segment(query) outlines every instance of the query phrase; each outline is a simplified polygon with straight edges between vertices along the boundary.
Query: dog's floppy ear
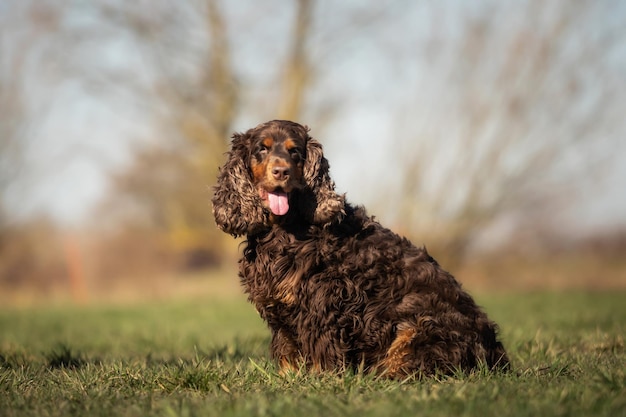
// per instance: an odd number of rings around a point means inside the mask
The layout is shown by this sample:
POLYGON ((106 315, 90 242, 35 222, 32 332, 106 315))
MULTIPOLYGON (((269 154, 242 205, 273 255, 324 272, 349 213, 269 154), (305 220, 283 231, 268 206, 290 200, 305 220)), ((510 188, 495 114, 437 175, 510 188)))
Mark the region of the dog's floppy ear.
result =
POLYGON ((344 214, 345 197, 335 192, 335 185, 330 177, 329 170, 329 164, 323 153, 322 145, 316 140, 309 136, 307 140, 306 151, 306 158, 303 171, 303 175, 308 189, 314 194, 315 206, 309 209, 312 222, 316 224, 329 224, 336 220, 340 220, 344 214))
POLYGON ((212 211, 217 225, 221 230, 234 236, 238 236, 253 233, 255 228, 266 223, 265 216, 259 195, 252 182, 247 165, 251 140, 254 132, 252 128, 243 134, 234 133, 230 151, 227 154, 227 162, 220 168, 212 200, 213 207, 212 211))

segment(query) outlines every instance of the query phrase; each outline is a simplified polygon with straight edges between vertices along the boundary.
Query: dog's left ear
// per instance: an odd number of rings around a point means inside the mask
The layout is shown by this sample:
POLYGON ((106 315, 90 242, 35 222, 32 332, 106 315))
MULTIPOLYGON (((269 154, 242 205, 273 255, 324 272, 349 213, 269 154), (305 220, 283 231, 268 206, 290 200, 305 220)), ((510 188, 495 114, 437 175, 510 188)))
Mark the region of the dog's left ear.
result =
POLYGON ((248 173, 247 162, 251 139, 254 132, 251 128, 245 134, 239 133, 234 134, 230 150, 227 155, 227 162, 219 170, 217 185, 215 186, 212 201, 214 218, 218 227, 223 231, 236 237, 253 233, 266 222, 266 215, 263 211, 261 201, 248 173))
POLYGON ((345 201, 345 197, 336 193, 334 181, 330 178, 329 169, 329 164, 323 153, 322 145, 316 140, 310 137, 307 138, 306 153, 306 158, 303 171, 303 174, 307 187, 314 195, 315 205, 307 210, 312 218, 312 222, 316 224, 328 224, 341 219, 345 213, 344 209, 345 201))

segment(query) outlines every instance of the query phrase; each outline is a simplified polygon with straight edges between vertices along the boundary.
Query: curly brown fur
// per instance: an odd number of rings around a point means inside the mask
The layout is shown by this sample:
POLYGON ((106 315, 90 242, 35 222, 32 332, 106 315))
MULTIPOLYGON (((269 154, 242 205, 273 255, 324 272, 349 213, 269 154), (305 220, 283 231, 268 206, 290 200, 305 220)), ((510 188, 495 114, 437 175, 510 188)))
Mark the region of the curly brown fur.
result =
POLYGON ((394 378, 415 374, 428 375, 474 369, 481 364, 491 369, 508 369, 509 363, 504 347, 497 339, 497 328, 451 275, 442 269, 427 252, 387 229, 367 215, 364 208, 348 204, 342 195, 335 193, 321 145, 308 134, 309 129, 294 122, 274 120, 234 136, 226 164, 221 168, 213 200, 213 211, 218 227, 234 236, 247 235, 246 247, 239 265, 241 282, 260 315, 267 322, 272 333, 271 355, 283 369, 298 369, 301 364, 312 370, 361 369, 394 378))

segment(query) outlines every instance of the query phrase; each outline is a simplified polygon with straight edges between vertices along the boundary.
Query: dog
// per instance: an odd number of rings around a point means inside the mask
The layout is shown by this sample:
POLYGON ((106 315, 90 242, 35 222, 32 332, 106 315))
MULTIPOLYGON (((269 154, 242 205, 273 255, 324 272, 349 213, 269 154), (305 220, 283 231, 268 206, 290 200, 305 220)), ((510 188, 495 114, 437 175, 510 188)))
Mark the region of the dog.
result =
POLYGON ((248 298, 271 330, 271 355, 281 370, 342 371, 350 369, 397 379, 412 376, 448 375, 481 367, 493 370, 505 370, 511 367, 506 352, 497 335, 498 328, 477 305, 451 274, 442 269, 424 248, 417 247, 408 240, 383 227, 360 206, 352 206, 335 188, 321 144, 309 135, 309 128, 291 121, 273 120, 233 136, 226 163, 220 168, 212 200, 214 220, 221 230, 234 236, 246 236, 245 247, 239 263, 239 276, 248 298))

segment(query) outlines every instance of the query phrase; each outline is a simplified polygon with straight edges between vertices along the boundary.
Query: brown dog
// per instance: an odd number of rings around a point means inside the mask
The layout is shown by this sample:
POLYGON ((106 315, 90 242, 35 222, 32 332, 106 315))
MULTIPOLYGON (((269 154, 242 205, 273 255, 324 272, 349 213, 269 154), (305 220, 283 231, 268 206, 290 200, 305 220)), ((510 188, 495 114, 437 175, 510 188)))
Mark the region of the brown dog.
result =
POLYGON ((497 328, 451 275, 442 269, 427 252, 385 228, 366 214, 365 209, 348 204, 343 196, 336 193, 320 143, 308 135, 308 128, 293 122, 275 120, 260 125, 242 134, 235 134, 226 164, 221 168, 212 203, 216 223, 222 230, 235 236, 245 235, 247 240, 240 266, 240 278, 249 298, 272 331, 271 354, 282 368, 297 368, 301 365, 317 370, 361 369, 395 378, 413 374, 428 375, 472 369, 482 364, 490 369, 508 369, 509 363, 504 347, 497 339, 497 328))

